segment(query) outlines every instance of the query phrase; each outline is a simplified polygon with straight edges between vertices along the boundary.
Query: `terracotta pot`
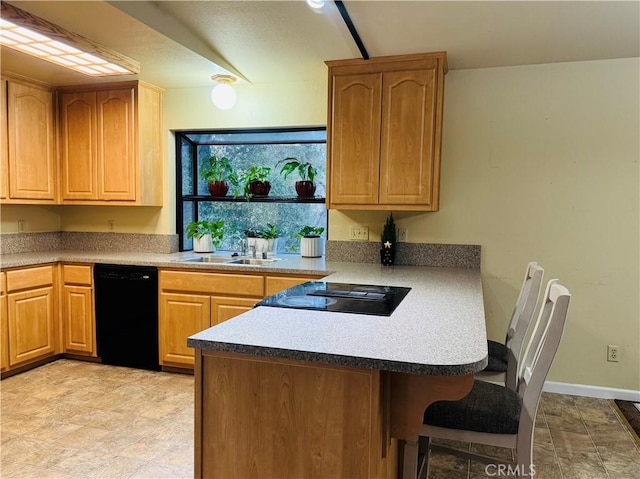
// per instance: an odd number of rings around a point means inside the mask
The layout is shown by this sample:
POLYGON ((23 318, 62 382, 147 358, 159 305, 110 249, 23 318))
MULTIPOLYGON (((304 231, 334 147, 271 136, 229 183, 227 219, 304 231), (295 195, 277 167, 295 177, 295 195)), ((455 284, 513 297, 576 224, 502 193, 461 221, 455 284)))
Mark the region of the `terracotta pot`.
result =
POLYGON ((271 186, 269 181, 260 181, 256 180, 249 183, 249 191, 252 195, 257 196, 268 196, 271 186))
POLYGON ((303 180, 305 181, 295 181, 295 188, 298 196, 305 198, 313 197, 315 193, 316 187, 313 181, 303 180))
POLYGON ((219 196, 221 197, 226 196, 229 189, 229 185, 227 181, 214 181, 208 183, 208 190, 212 196, 219 196))

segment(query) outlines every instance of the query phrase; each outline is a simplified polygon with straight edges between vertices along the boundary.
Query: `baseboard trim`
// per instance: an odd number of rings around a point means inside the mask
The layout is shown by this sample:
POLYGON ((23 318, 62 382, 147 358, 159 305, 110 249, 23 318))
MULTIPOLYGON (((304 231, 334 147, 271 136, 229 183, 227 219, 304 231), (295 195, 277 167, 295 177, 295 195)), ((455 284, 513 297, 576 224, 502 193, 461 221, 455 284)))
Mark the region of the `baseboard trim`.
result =
POLYGON ((597 386, 546 381, 542 391, 553 393, 564 394, 576 396, 583 396, 604 399, 616 399, 629 401, 640 402, 640 391, 597 386))

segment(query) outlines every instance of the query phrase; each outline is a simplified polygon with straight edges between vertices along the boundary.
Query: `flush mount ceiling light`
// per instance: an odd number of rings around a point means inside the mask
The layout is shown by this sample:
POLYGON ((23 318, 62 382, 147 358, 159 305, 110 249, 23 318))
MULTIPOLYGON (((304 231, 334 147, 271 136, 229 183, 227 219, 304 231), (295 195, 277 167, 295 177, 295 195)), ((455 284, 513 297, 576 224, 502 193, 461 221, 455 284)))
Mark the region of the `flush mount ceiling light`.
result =
POLYGON ((211 90, 211 100, 218 109, 225 110, 231 109, 236 104, 237 95, 234 89, 231 85, 236 81, 235 77, 231 75, 216 74, 211 77, 212 80, 218 84, 211 90))
POLYGON ((316 9, 320 9, 324 6, 325 2, 324 0, 306 0, 306 3, 312 8, 316 9))
POLYGON ((132 75, 140 72, 140 66, 138 62, 83 37, 8 4, 2 1, 1 6, 0 33, 0 44, 7 47, 59 65, 90 76, 132 75))
POLYGON ((327 11, 326 10, 325 6, 326 4, 325 0, 306 0, 307 5, 310 7, 312 12, 318 14, 323 14, 327 11))

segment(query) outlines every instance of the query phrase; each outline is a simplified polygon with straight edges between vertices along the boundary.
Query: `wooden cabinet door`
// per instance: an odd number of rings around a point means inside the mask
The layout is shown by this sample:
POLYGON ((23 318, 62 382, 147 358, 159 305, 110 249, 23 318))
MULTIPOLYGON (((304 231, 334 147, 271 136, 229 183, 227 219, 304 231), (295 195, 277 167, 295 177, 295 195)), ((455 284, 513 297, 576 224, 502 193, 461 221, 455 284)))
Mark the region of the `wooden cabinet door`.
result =
POLYGON ((346 75, 333 77, 330 125, 330 166, 328 192, 330 205, 351 204, 378 204, 381 112, 382 73, 371 74, 346 75))
POLYGON ((7 103, 7 82, 4 80, 0 80, 1 91, 0 92, 0 200, 4 200, 8 198, 9 192, 9 171, 8 136, 7 103))
POLYGON ((50 287, 41 288, 8 294, 8 315, 9 363, 12 367, 23 362, 39 358, 55 352, 55 328, 54 315, 55 311, 54 288, 50 287))
POLYGON ((245 312, 246 312, 253 308, 256 303, 260 301, 260 298, 250 299, 252 298, 238 298, 218 296, 211 297, 212 313, 210 326, 214 326, 245 312))
POLYGON ((64 284, 63 289, 62 307, 64 334, 64 347, 66 352, 88 353, 94 355, 97 353, 94 339, 95 335, 92 293, 92 288, 85 286, 68 285, 64 284))
POLYGON ((0 272, 0 370, 3 371, 9 366, 9 357, 8 353, 9 343, 8 339, 7 308, 6 281, 6 277, 4 272, 0 272))
POLYGON ((9 170, 9 195, 11 199, 48 200, 52 202, 56 199, 55 195, 56 173, 54 124, 53 113, 53 98, 51 92, 38 88, 12 82, 8 82, 9 170))
POLYGON ((60 131, 61 171, 61 195, 63 200, 98 200, 98 179, 96 158, 98 141, 96 126, 96 92, 79 92, 77 93, 63 93, 60 97, 60 116, 61 120, 60 131))
POLYGON ((135 127, 134 88, 97 92, 97 126, 99 138, 97 158, 98 164, 98 183, 99 198, 105 200, 121 200, 136 201, 137 152, 136 148, 135 127))
POLYGON ((187 347, 187 337, 206 329, 210 326, 211 310, 211 301, 209 295, 161 293, 160 298, 159 327, 159 341, 160 365, 193 366, 195 354, 194 349, 187 347))
POLYGON ((388 72, 384 72, 383 83, 382 122, 380 174, 380 188, 379 203, 393 205, 430 205, 432 198, 432 183, 434 172, 434 135, 436 104, 436 61, 432 60, 432 67, 427 69, 388 72))

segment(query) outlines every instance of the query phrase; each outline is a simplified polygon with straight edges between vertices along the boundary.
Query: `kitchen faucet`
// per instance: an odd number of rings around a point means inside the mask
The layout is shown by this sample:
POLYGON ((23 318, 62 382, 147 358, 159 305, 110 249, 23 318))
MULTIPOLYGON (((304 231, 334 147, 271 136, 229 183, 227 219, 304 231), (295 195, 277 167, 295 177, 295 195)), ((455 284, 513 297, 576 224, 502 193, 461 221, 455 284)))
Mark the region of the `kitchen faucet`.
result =
POLYGON ((240 248, 240 255, 242 256, 246 256, 248 252, 248 240, 246 239, 242 239, 238 241, 240 248))

